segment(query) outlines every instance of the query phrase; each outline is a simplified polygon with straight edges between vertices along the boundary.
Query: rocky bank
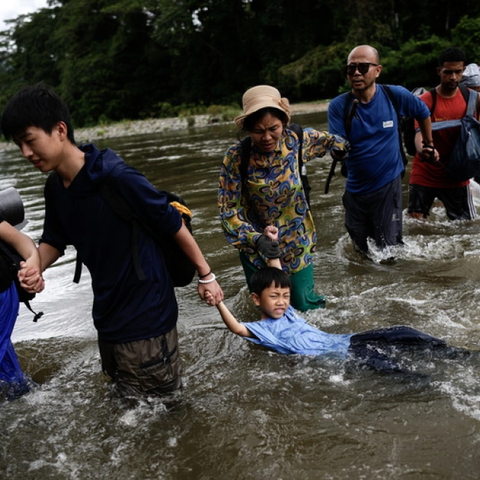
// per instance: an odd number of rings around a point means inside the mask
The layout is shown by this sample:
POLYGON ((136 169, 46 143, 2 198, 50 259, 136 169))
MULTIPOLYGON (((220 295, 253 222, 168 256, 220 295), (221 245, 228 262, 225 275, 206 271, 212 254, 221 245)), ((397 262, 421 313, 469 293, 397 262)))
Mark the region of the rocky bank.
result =
MULTIPOLYGON (((78 144, 97 141, 95 140, 145 134, 158 133, 167 131, 183 129, 191 127, 202 127, 214 124, 225 123, 211 115, 197 115, 190 118, 185 117, 165 118, 155 118, 143 120, 128 121, 124 121, 107 125, 100 125, 89 128, 83 128, 75 129, 75 139, 78 144)), ((291 105, 292 114, 310 113, 326 111, 328 108, 328 102, 323 101, 319 102, 300 103, 291 105)), ((13 142, 0 142, 0 150, 9 150, 17 148, 13 142)))

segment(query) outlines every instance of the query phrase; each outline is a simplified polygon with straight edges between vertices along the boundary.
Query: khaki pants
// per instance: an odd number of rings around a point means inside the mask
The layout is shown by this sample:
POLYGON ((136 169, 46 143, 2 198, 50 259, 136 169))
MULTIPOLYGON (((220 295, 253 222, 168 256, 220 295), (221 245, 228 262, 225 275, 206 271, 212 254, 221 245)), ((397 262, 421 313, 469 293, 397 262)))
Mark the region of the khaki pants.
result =
POLYGON ((169 333, 156 337, 132 342, 117 344, 112 344, 99 340, 99 347, 102 363, 102 368, 115 382, 119 393, 126 396, 133 395, 164 395, 181 388, 182 384, 181 377, 181 363, 179 354, 177 330, 175 326, 169 333))

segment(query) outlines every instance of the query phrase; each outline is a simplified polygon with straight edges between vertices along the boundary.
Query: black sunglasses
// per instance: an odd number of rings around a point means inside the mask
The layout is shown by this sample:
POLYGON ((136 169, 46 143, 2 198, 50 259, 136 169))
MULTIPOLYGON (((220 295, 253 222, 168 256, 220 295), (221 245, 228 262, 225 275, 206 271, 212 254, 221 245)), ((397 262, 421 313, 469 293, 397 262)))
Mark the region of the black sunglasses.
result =
POLYGON ((377 64, 368 62, 366 63, 350 64, 345 67, 345 74, 349 76, 353 76, 358 68, 359 73, 363 75, 364 74, 366 74, 369 70, 371 65, 372 66, 380 66, 377 64))

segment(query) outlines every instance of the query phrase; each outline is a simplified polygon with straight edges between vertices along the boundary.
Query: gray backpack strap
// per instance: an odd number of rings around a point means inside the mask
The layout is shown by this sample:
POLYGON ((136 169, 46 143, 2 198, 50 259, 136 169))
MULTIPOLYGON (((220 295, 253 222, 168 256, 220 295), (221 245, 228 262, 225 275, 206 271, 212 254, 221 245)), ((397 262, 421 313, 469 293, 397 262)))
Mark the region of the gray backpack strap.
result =
POLYGON ((478 99, 479 94, 477 91, 470 89, 469 93, 470 93, 468 102, 466 116, 469 116, 474 117, 477 109, 478 99))
MULTIPOLYGON (((478 94, 475 90, 469 89, 469 96, 468 98, 466 116, 474 117, 476 111, 478 100, 478 94)), ((460 118, 455 120, 450 120, 438 122, 432 122, 432 131, 436 131, 448 128, 459 127, 462 123, 460 118)), ((419 132, 419 129, 415 130, 419 132)))

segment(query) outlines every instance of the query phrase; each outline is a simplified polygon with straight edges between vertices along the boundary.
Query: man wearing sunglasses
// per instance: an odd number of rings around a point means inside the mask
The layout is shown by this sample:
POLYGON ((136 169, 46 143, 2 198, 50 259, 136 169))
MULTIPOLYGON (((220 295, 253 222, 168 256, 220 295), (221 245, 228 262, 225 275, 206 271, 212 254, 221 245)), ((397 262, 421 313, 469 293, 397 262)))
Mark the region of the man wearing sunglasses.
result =
POLYGON ((368 254, 368 238, 373 239, 378 248, 402 244, 402 175, 404 171, 404 165, 399 127, 399 116, 409 116, 418 120, 423 142, 421 153, 425 157, 435 157, 436 153, 433 146, 430 116, 425 104, 402 86, 389 86, 388 90, 375 82, 382 72, 379 55, 376 49, 368 45, 361 45, 353 49, 349 54, 345 73, 352 90, 335 98, 330 104, 328 113, 329 131, 341 135, 349 140, 351 147, 348 157, 344 161, 347 173, 346 189, 343 198, 345 210, 345 225, 356 249, 365 254, 368 254))
MULTIPOLYGON (((460 180, 453 175, 449 168, 449 164, 451 155, 460 133, 459 127, 454 127, 434 131, 433 137, 435 145, 439 152, 439 162, 425 162, 417 155, 413 158, 409 189, 409 198, 408 213, 415 218, 427 218, 435 198, 439 199, 444 205, 447 217, 451 220, 470 220, 476 217, 476 212, 468 179, 460 180)), ((467 111, 467 103, 470 99, 470 94, 476 94, 460 85, 465 68, 466 58, 464 52, 458 48, 453 47, 444 50, 440 56, 437 71, 440 81, 436 88, 426 92, 420 97, 431 111, 431 118, 434 123, 446 120, 454 120, 463 118, 467 111)), ((480 109, 480 98, 477 94, 475 119, 479 117, 480 109)), ((473 96, 472 102, 476 102, 473 96)))

